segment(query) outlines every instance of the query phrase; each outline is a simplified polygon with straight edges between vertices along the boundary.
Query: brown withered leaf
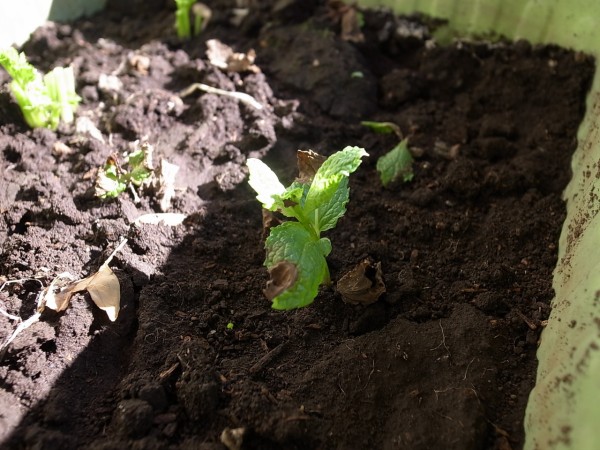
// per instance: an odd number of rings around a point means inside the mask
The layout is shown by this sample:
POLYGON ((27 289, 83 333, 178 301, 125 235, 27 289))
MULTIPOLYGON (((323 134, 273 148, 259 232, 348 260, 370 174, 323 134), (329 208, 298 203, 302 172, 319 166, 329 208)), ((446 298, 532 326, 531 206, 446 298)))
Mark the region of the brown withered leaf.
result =
POLYGON ((295 264, 288 261, 282 261, 269 268, 270 279, 267 283, 266 287, 263 291, 268 300, 272 300, 286 290, 294 285, 298 277, 298 270, 295 264))
POLYGON ((95 304, 101 309, 105 311, 111 321, 116 321, 120 307, 120 284, 117 277, 108 265, 103 265, 96 273, 86 278, 76 281, 70 283, 56 292, 51 289, 47 291, 45 299, 45 306, 58 312, 65 310, 69 305, 71 297, 77 292, 87 290, 95 304))
POLYGON ((369 258, 362 261, 339 280, 336 287, 345 302, 354 305, 359 304, 366 305, 374 303, 386 291, 383 279, 380 261, 375 263, 369 258))
POLYGON ((260 68, 253 64, 256 57, 255 51, 251 49, 246 53, 237 53, 229 46, 216 39, 211 39, 206 42, 207 48, 207 57, 212 65, 221 69, 231 72, 247 72, 260 73, 260 68))
POLYGON ((270 234, 270 229, 282 223, 282 222, 273 212, 263 208, 262 211, 263 234, 263 238, 265 238, 270 234))
POLYGON ((359 16, 355 7, 349 7, 343 14, 341 18, 341 34, 340 36, 342 40, 359 43, 364 41, 364 36, 360 28, 359 16))
POLYGON ((297 162, 299 173, 297 180, 302 183, 310 183, 318 170, 327 158, 311 150, 297 150, 297 162))
POLYGON ((357 8, 355 4, 349 5, 339 0, 330 0, 327 5, 329 9, 329 16, 336 22, 340 22, 340 36, 342 40, 358 43, 364 41, 364 36, 361 30, 359 16, 357 8))
POLYGON ((115 321, 118 315, 120 308, 120 284, 118 278, 110 268, 109 264, 114 256, 122 249, 127 242, 127 239, 123 239, 117 247, 106 260, 102 265, 97 272, 85 278, 73 281, 74 277, 70 274, 65 272, 57 276, 43 292, 38 303, 37 312, 41 313, 46 307, 54 310, 58 312, 65 310, 69 305, 71 297, 76 293, 80 291, 87 290, 95 304, 101 309, 105 311, 111 321, 115 321), (66 285, 64 280, 71 280, 66 285))

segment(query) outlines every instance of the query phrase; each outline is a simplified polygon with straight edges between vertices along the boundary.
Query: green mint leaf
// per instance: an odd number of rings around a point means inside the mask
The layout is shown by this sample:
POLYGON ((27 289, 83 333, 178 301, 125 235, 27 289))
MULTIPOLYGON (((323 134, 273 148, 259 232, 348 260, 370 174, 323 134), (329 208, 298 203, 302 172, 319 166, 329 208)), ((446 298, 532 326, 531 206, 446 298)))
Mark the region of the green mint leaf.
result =
POLYGON ((139 149, 129 154, 127 160, 130 169, 126 177, 130 182, 137 186, 141 185, 143 182, 145 180, 152 176, 153 171, 147 167, 146 162, 146 153, 143 149, 139 149))
POLYGON ((401 177, 403 182, 407 182, 412 180, 414 176, 412 164, 413 164, 413 158, 408 148, 408 139, 404 139, 389 152, 385 155, 379 158, 377 162, 376 167, 380 175, 381 181, 384 187, 401 177))
POLYGON ((249 170, 250 177, 248 182, 258 195, 256 197, 258 201, 262 204, 264 208, 272 211, 277 209, 280 203, 276 196, 280 197, 286 192, 286 188, 282 185, 277 176, 268 166, 259 159, 249 158, 247 161, 247 166, 249 170))
POLYGON ((120 174, 116 166, 112 162, 107 162, 104 167, 99 168, 95 184, 95 195, 103 199, 116 198, 127 189, 127 183, 120 174))
POLYGON ((297 271, 297 277, 292 285, 287 288, 273 299, 272 308, 280 310, 286 310, 303 307, 312 303, 317 295, 319 286, 328 276, 328 269, 325 256, 331 249, 331 244, 326 240, 319 240, 299 222, 286 222, 271 229, 270 234, 265 243, 267 254, 265 266, 270 269, 282 262, 292 263, 297 271))
POLYGON ((280 183, 276 175, 268 166, 258 159, 249 158, 246 163, 250 173, 249 184, 258 194, 256 198, 261 202, 264 208, 273 211, 280 211, 283 215, 303 221, 300 205, 305 197, 308 187, 302 183, 294 182, 287 189, 280 183))
POLYGON ((345 213, 349 197, 348 176, 358 168, 361 162, 361 158, 368 155, 364 149, 357 147, 346 147, 345 149, 330 156, 320 167, 314 177, 304 203, 303 213, 319 237, 321 232, 335 227, 339 218, 345 213))
POLYGON ((402 140, 402 133, 398 125, 394 123, 390 122, 363 121, 362 121, 360 124, 369 128, 376 133, 381 134, 389 134, 393 133, 397 135, 402 140))

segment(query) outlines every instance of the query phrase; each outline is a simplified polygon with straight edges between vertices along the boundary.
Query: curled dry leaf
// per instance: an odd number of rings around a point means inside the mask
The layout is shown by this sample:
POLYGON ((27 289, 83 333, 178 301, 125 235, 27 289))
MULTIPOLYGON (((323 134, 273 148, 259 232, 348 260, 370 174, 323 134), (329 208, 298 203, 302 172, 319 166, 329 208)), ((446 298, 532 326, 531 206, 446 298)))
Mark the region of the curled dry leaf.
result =
POLYGON ((327 158, 311 150, 297 150, 297 163, 299 171, 298 181, 302 183, 310 183, 318 170, 327 158))
POLYGON ((231 72, 244 72, 249 71, 255 73, 260 73, 260 68, 253 64, 256 57, 256 52, 252 49, 245 53, 237 53, 230 47, 216 39, 211 39, 206 42, 207 48, 207 56, 211 64, 221 69, 231 72))
POLYGON ((95 304, 101 309, 105 311, 111 321, 115 321, 118 315, 120 307, 120 284, 117 277, 108 265, 104 264, 96 273, 86 278, 77 281, 73 281, 56 291, 57 286, 52 284, 48 287, 43 300, 44 302, 42 306, 52 309, 58 312, 65 310, 69 305, 71 297, 76 293, 85 290, 87 290, 95 304))
POLYGON ((382 275, 381 262, 374 263, 371 259, 365 259, 341 278, 337 284, 337 289, 346 303, 367 305, 375 302, 386 291, 382 275))
POLYGON ((331 0, 328 3, 330 17, 337 22, 339 21, 341 30, 340 35, 341 39, 347 41, 358 43, 364 41, 364 36, 361 30, 361 20, 356 5, 348 5, 339 0, 331 0))
POLYGON ((222 444, 229 450, 240 450, 243 444, 243 440, 246 430, 244 427, 236 428, 232 429, 228 427, 226 427, 221 434, 220 439, 222 444))
POLYGON ((262 211, 263 234, 263 238, 265 238, 269 235, 270 229, 277 226, 281 224, 282 222, 273 212, 263 208, 262 211))
POLYGON ((145 55, 135 52, 130 52, 127 57, 127 63, 129 67, 132 72, 137 73, 144 76, 148 74, 151 62, 149 57, 145 55))
POLYGON ((75 153, 73 149, 64 143, 60 141, 56 141, 53 146, 52 151, 53 156, 60 157, 67 156, 71 155, 75 153))
POLYGON ((79 116, 76 121, 76 133, 81 134, 86 134, 95 139, 103 143, 105 142, 103 136, 101 132, 95 125, 89 117, 83 116, 79 116))
POLYGON ((263 292, 267 298, 271 301, 280 294, 291 287, 296 283, 298 276, 298 270, 295 264, 288 261, 280 261, 269 269, 270 279, 267 283, 266 287, 263 292))
POLYGON ((73 281, 74 277, 70 274, 66 272, 58 275, 43 292, 39 300, 37 310, 40 314, 46 307, 59 312, 65 310, 69 305, 71 297, 76 293, 85 290, 87 290, 95 304, 101 309, 105 311, 111 321, 115 321, 118 315, 120 308, 120 284, 118 279, 108 265, 117 252, 121 250, 128 240, 124 238, 117 247, 106 260, 97 272, 88 277, 79 280, 73 281), (64 280, 71 280, 65 285, 64 280))

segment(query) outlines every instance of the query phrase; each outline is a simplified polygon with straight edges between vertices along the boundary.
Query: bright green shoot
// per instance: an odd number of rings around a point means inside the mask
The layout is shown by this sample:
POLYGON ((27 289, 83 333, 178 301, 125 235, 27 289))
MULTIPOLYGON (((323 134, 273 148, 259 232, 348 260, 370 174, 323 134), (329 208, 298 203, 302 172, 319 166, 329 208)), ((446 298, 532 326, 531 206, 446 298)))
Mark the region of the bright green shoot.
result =
POLYGON ((60 120, 66 123, 72 123, 75 112, 81 99, 75 92, 75 81, 72 67, 57 67, 43 77, 28 61, 24 53, 20 53, 15 49, 10 47, 0 52, 0 63, 12 78, 10 88, 21 110, 28 125, 33 128, 48 128, 54 130, 58 127, 60 120))
POLYGON ((404 182, 408 182, 412 180, 414 176, 413 167, 414 160, 408 146, 408 138, 403 138, 401 131, 399 126, 391 122, 384 122, 364 121, 360 123, 369 128, 376 133, 381 134, 396 134, 401 141, 391 150, 377 160, 376 167, 380 175, 380 179, 384 187, 397 180, 400 179, 404 182))
POLYGON ((206 26, 211 15, 211 11, 207 6, 202 3, 195 3, 195 0, 175 0, 177 7, 175 14, 176 19, 175 24, 177 34, 180 39, 190 39, 192 35, 196 36, 201 33, 206 26), (193 16, 193 23, 191 17, 191 16, 193 16))
POLYGON ((175 14, 176 21, 175 24, 177 32, 178 37, 182 39, 189 39, 191 36, 191 28, 190 13, 192 5, 195 3, 195 0, 175 0, 177 7, 175 14))
POLYGON ((270 168, 258 159, 248 159, 247 163, 250 173, 249 185, 258 193, 257 198, 267 210, 280 212, 284 216, 298 220, 285 222, 271 229, 270 234, 265 243, 266 255, 265 265, 271 274, 271 279, 264 293, 272 300, 274 309, 286 310, 303 307, 312 303, 317 295, 319 286, 329 280, 329 272, 326 259, 332 249, 330 239, 321 236, 322 232, 334 228, 340 218, 344 215, 349 198, 348 176, 360 166, 362 156, 368 156, 364 149, 357 147, 346 147, 325 160, 311 179, 294 181, 288 188, 283 186, 270 168))

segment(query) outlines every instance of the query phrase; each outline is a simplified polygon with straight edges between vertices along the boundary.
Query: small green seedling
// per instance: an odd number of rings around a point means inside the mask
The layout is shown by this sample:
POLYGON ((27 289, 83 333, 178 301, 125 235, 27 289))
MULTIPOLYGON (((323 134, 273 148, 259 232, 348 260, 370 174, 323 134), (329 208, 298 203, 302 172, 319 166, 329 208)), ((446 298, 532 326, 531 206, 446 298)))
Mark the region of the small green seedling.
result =
POLYGON ((232 322, 228 322, 226 326, 227 330, 232 330, 234 327, 234 323, 232 322))
POLYGON ((98 170, 95 187, 97 196, 104 199, 116 198, 129 187, 138 187, 153 174, 152 164, 148 162, 152 155, 148 155, 148 146, 142 145, 140 148, 130 153, 125 157, 126 167, 122 167, 118 162, 115 156, 109 157, 105 165, 98 170))
POLYGON ((361 124, 368 127, 375 132, 381 134, 388 134, 395 133, 401 141, 395 147, 386 154, 379 158, 376 164, 376 167, 380 175, 380 179, 384 187, 401 178, 403 182, 409 182, 414 178, 413 165, 414 159, 408 147, 408 138, 403 138, 400 128, 396 124, 389 122, 383 122, 363 121, 361 124))
POLYGON ((195 0, 175 0, 177 8, 175 14, 176 20, 175 25, 178 37, 181 39, 189 39, 200 34, 206 26, 208 21, 211 16, 211 11, 207 6, 202 3, 195 3, 195 0), (193 23, 190 16, 191 16, 193 14, 193 23))
POLYGON ((332 155, 321 163, 319 156, 311 152, 302 152, 316 157, 317 162, 309 161, 306 166, 315 170, 301 171, 299 178, 286 188, 281 184, 276 175, 268 166, 258 159, 248 159, 247 163, 250 173, 249 185, 258 193, 257 198, 267 210, 278 211, 285 216, 298 220, 285 222, 271 229, 265 243, 266 253, 265 265, 269 271, 271 277, 264 294, 271 300, 273 309, 286 310, 307 306, 313 302, 322 283, 329 282, 329 271, 326 260, 331 250, 331 243, 329 239, 321 236, 322 232, 334 228, 340 218, 344 215, 349 198, 348 178, 360 166, 362 156, 369 156, 364 149, 357 147, 347 147, 332 155))
POLYGON ((75 92, 75 81, 72 67, 57 67, 44 76, 28 62, 24 53, 20 53, 12 46, 0 52, 0 63, 12 78, 10 88, 21 110, 28 125, 33 128, 48 128, 54 130, 58 127, 60 119, 66 123, 72 123, 75 112, 81 99, 75 92))

